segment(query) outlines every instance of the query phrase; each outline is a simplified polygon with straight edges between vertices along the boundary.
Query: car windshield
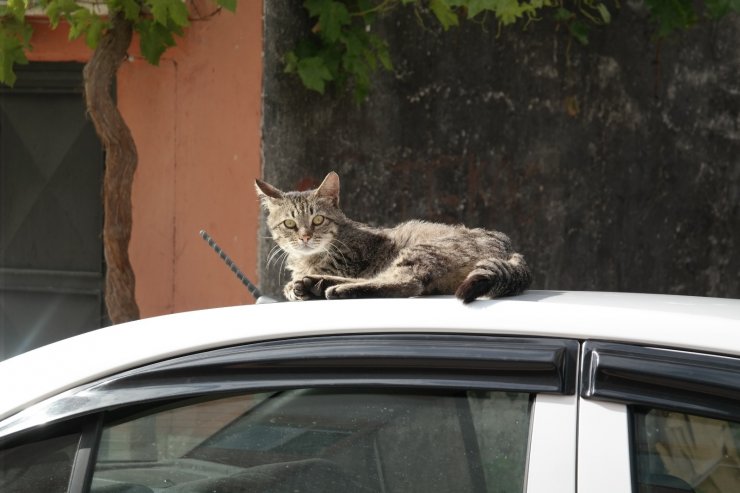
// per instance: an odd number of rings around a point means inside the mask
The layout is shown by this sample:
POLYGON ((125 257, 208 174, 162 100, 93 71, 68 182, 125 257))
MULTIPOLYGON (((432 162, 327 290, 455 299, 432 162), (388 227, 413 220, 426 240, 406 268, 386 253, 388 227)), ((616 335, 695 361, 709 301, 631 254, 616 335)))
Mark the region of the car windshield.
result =
POLYGON ((141 493, 165 490, 195 492, 228 491, 292 492, 296 490, 322 492, 370 491, 385 492, 476 491, 507 492, 523 490, 529 435, 532 395, 524 393, 390 389, 300 389, 236 396, 201 402, 190 402, 111 424, 104 429, 91 491, 102 493, 123 487, 141 493))

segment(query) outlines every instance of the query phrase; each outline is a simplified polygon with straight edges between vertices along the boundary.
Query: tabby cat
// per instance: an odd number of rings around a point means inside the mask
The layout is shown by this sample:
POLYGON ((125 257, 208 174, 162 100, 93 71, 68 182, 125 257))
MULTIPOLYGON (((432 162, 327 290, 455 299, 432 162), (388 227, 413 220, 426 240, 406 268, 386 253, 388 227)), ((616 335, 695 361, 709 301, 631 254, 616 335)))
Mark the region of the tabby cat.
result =
POLYGON ((303 192, 284 192, 260 180, 256 180, 256 188, 262 204, 268 213, 267 224, 275 241, 287 257, 287 267, 292 273, 292 280, 283 288, 286 299, 293 300, 382 297, 405 297, 436 294, 454 294, 466 304, 481 296, 496 297, 520 294, 531 284, 531 273, 522 255, 513 251, 510 239, 501 232, 413 220, 391 228, 376 228, 348 219, 339 208, 340 183, 338 175, 331 171, 317 189, 303 192))

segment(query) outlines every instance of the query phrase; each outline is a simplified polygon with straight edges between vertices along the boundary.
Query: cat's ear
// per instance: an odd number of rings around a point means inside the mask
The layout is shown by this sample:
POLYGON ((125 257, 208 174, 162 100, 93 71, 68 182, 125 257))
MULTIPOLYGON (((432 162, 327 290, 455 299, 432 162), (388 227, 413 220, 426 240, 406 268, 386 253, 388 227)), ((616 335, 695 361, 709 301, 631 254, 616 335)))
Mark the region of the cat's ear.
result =
POLYGON ((260 199, 264 201, 269 198, 276 199, 283 199, 283 192, 271 185, 256 178, 255 184, 255 188, 260 199))
POLYGON ((338 173, 331 171, 325 178, 321 184, 314 193, 317 197, 329 199, 335 207, 339 205, 340 183, 338 173))

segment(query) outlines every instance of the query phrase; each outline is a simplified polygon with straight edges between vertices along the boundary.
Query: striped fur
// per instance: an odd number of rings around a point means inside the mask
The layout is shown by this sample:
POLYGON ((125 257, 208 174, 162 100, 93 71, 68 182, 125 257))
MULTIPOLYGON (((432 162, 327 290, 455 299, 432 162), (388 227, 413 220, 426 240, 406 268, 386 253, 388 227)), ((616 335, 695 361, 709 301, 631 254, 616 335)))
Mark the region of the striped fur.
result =
POLYGON ((339 207, 339 176, 331 172, 317 189, 305 192, 285 192, 257 179, 257 192, 267 213, 267 224, 277 245, 268 260, 280 259, 292 273, 292 280, 285 286, 284 293, 288 300, 304 300, 321 298, 401 297, 435 294, 454 294, 466 304, 480 297, 499 297, 519 294, 528 288, 531 282, 531 273, 522 255, 513 250, 510 239, 501 232, 413 220, 391 228, 376 228, 347 219, 339 207))

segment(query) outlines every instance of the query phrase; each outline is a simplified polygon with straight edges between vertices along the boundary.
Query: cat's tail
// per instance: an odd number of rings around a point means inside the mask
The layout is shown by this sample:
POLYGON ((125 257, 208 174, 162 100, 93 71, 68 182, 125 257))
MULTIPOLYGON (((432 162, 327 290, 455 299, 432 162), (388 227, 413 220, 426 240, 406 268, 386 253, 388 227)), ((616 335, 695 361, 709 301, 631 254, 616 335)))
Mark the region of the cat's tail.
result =
POLYGON ((509 259, 490 258, 479 262, 457 289, 455 295, 465 303, 469 303, 482 296, 487 296, 493 298, 516 295, 521 293, 528 288, 532 280, 532 275, 522 255, 515 252, 509 259))

